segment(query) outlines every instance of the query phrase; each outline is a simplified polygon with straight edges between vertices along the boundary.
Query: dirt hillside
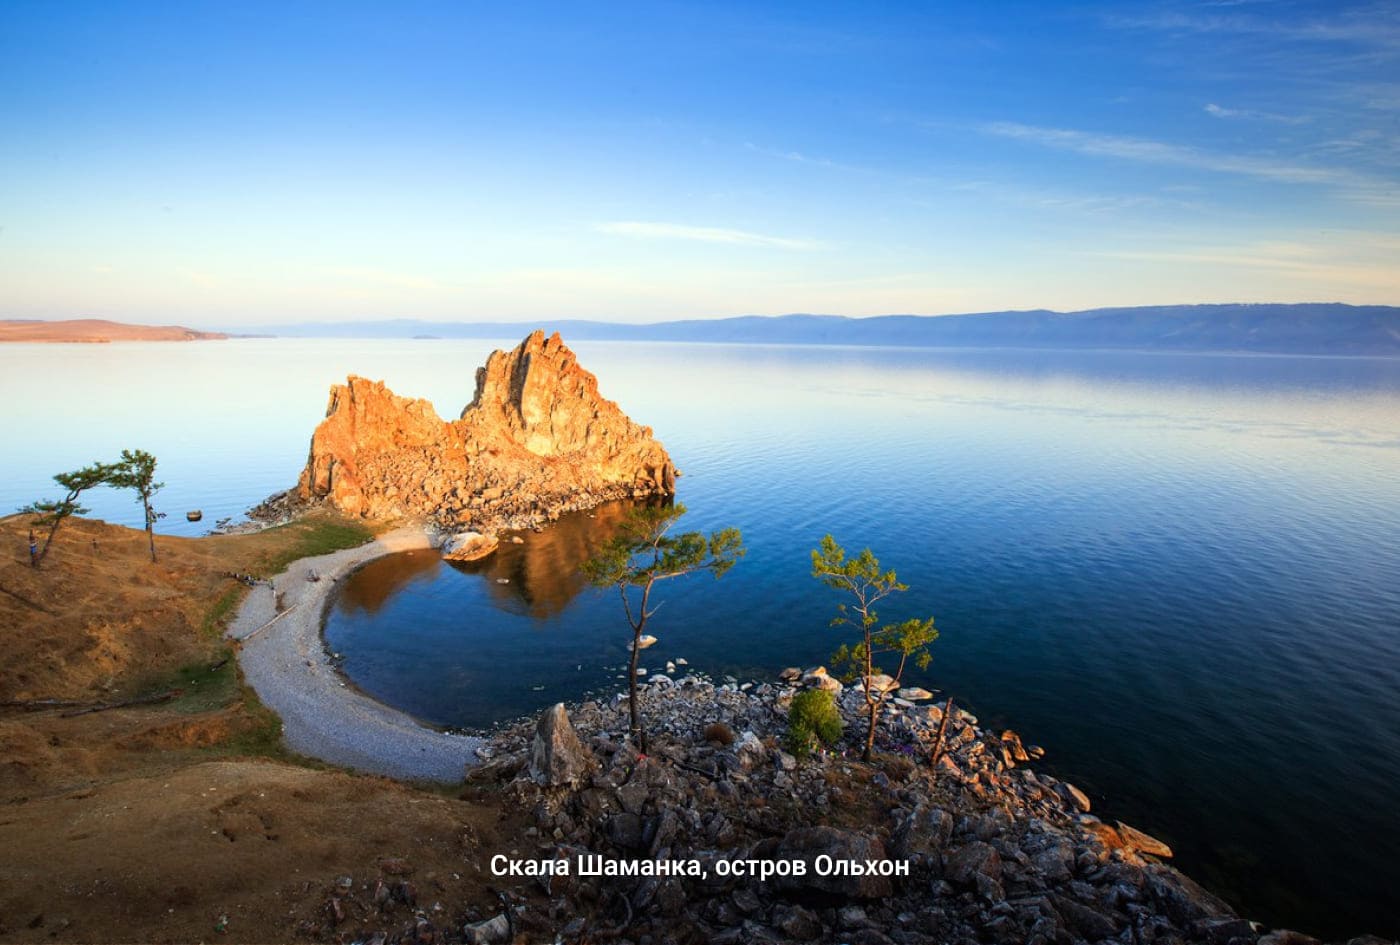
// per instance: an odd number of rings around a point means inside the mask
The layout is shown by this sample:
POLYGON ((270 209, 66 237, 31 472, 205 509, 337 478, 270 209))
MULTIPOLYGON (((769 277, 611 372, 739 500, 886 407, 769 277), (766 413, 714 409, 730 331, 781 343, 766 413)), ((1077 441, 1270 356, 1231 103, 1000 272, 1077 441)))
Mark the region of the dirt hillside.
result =
POLYGON ((0 941, 328 941, 354 924, 354 898, 381 880, 446 924, 487 913, 496 902, 479 877, 480 849, 517 830, 491 803, 470 804, 446 793, 328 769, 286 755, 279 746, 279 724, 242 685, 220 630, 245 587, 230 574, 272 575, 293 558, 360 543, 370 536, 365 527, 325 515, 252 535, 192 539, 158 538, 158 563, 150 563, 143 533, 83 519, 64 524, 41 570, 28 567, 28 518, 13 515, 0 524, 0 732, 0 941), (354 884, 342 917, 326 911, 343 876, 354 884))

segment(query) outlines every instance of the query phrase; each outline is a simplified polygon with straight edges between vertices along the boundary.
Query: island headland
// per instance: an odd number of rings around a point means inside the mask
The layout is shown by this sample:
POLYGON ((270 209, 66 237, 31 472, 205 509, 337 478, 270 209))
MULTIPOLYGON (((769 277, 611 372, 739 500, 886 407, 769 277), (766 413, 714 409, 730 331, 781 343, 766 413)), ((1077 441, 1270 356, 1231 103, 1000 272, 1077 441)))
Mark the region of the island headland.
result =
POLYGON ((195 330, 181 326, 152 326, 123 323, 100 319, 74 319, 54 321, 32 320, 0 320, 0 342, 83 343, 104 343, 126 341, 180 341, 223 340, 229 337, 226 333, 195 330))
POLYGON ((443 529, 470 529, 488 537, 499 529, 532 527, 572 510, 591 507, 610 500, 672 494, 677 473, 669 456, 650 428, 634 423, 617 404, 599 394, 597 378, 582 367, 558 335, 535 331, 511 351, 495 351, 476 373, 475 395, 456 421, 443 421, 429 402, 396 396, 381 383, 353 376, 331 390, 326 417, 313 434, 308 460, 297 487, 278 501, 295 505, 326 504, 347 515, 375 519, 409 518, 429 522, 443 529))

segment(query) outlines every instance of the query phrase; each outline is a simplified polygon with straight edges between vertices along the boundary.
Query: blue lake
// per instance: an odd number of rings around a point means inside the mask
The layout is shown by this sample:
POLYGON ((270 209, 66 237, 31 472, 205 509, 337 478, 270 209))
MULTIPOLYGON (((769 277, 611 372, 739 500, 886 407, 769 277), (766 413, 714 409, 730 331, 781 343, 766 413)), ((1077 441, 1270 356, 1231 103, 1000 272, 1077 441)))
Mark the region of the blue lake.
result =
MULTIPOLYGON (((646 663, 654 672, 676 656, 709 673, 764 678, 786 665, 823 663, 842 638, 828 624, 835 601, 809 577, 808 552, 827 531, 852 550, 869 545, 912 589, 884 611, 890 617, 935 614, 942 635, 922 684, 951 693, 989 724, 1010 726, 1048 749, 1051 769, 1084 787, 1105 817, 1120 817, 1172 843, 1183 868, 1259 920, 1331 934, 1400 933, 1390 900, 1399 884, 1400 802, 1400 362, 1386 360, 1032 352, 593 344, 573 346, 609 396, 657 432, 679 465, 687 528, 741 527, 750 554, 720 583, 702 577, 667 586, 646 663)), ((294 482, 331 383, 351 371, 386 380, 399 393, 430 398, 450 417, 471 398, 474 370, 495 343, 246 340, 204 345, 0 346, 0 389, 8 404, 5 441, 26 446, 0 459, 0 508, 48 494, 47 475, 137 445, 160 457, 166 531, 196 533, 181 513, 201 507, 207 524, 294 482)), ((620 510, 607 507, 510 546, 479 565, 455 568, 423 554, 382 559, 355 577, 328 619, 327 641, 360 687, 433 723, 476 726, 616 684, 626 640, 616 598, 585 588, 572 569, 620 510)), ((94 493, 94 514, 136 526, 140 509, 126 496, 94 493)))

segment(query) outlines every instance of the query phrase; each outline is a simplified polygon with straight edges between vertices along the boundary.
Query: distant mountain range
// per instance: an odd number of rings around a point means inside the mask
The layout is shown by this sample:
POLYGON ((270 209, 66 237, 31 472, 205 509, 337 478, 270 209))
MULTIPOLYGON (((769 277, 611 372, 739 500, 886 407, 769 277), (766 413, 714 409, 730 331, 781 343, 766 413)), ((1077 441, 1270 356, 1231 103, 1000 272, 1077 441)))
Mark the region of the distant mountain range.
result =
POLYGON ((256 333, 288 337, 433 338, 516 339, 537 328, 560 332, 567 341, 606 340, 764 344, 800 344, 926 347, 999 347, 1151 350, 1400 356, 1400 307, 1307 303, 1303 304, 1234 304, 1108 308, 1066 313, 1039 310, 936 316, 895 315, 859 318, 802 314, 772 317, 756 316, 634 324, 576 320, 524 322, 435 322, 415 320, 296 324, 258 327, 256 333))
POLYGON ((102 343, 124 341, 183 341, 224 339, 228 336, 222 333, 198 331, 180 326, 145 326, 95 319, 78 319, 57 321, 27 320, 0 320, 0 342, 93 343, 102 343))

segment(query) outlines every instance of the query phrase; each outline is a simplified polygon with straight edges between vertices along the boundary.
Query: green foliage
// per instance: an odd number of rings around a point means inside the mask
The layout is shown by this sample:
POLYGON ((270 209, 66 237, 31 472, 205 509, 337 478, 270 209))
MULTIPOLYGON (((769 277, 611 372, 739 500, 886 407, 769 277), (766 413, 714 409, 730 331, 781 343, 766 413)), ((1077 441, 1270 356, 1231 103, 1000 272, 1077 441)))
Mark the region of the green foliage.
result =
POLYGON ((708 538, 698 531, 672 536, 668 531, 687 511, 684 505, 637 507, 626 516, 613 537, 581 567, 585 575, 596 587, 621 586, 645 587, 659 580, 707 570, 717 579, 728 571, 745 552, 739 530, 732 527, 713 532, 708 538))
POLYGON ((153 455, 139 450, 123 450, 119 461, 111 467, 106 483, 116 488, 134 490, 143 506, 145 525, 149 540, 151 561, 157 560, 153 531, 155 522, 165 514, 154 512, 151 502, 153 494, 164 487, 164 483, 156 482, 154 476, 157 460, 153 455))
POLYGON ((108 484, 116 488, 136 490, 139 500, 148 505, 149 501, 153 494, 163 488, 165 484, 155 481, 154 476, 157 460, 153 455, 139 450, 123 450, 119 461, 110 467, 111 471, 106 480, 108 484))
POLYGON ((669 530, 687 511, 683 505, 636 507, 628 513, 612 538, 591 558, 582 565, 582 572, 594 586, 617 588, 632 635, 631 654, 628 676, 631 731, 638 740, 642 751, 646 751, 646 736, 640 726, 637 703, 637 667, 643 629, 659 607, 651 605, 651 595, 656 582, 707 571, 718 580, 745 554, 740 531, 734 527, 713 531, 708 537, 697 530, 673 536, 669 530))
POLYGON ((39 500, 21 508, 19 512, 38 516, 36 524, 50 529, 42 548, 32 560, 32 565, 37 568, 46 556, 53 539, 62 523, 69 517, 86 513, 89 509, 79 504, 78 499, 82 492, 107 483, 116 467, 111 464, 95 463, 71 472, 60 473, 53 476, 54 480, 68 491, 62 500, 39 500))
MULTIPOLYGON (((842 593, 847 598, 838 603, 833 625, 853 628, 859 632, 858 640, 840 646, 831 659, 841 670, 841 679, 852 682, 887 672, 876 663, 881 657, 898 656, 898 666, 888 673, 898 684, 910 659, 922 670, 932 661, 928 646, 939 637, 932 617, 882 625, 875 606, 885 599, 908 590, 907 585, 900 583, 894 570, 882 570, 879 561, 868 547, 852 559, 829 533, 811 554, 812 575, 826 586, 842 593)), ((868 761, 873 750, 875 727, 886 696, 867 687, 864 691, 870 721, 864 756, 868 761)))
POLYGON ((205 637, 216 639, 221 637, 229 616, 240 601, 246 588, 240 584, 229 588, 217 599, 205 616, 201 624, 201 632, 205 637))
POLYGON ((788 718, 789 725, 785 741, 789 752, 800 758, 805 757, 820 744, 832 746, 840 739, 843 731, 843 723, 831 693, 817 689, 808 689, 795 695, 790 706, 788 718))

